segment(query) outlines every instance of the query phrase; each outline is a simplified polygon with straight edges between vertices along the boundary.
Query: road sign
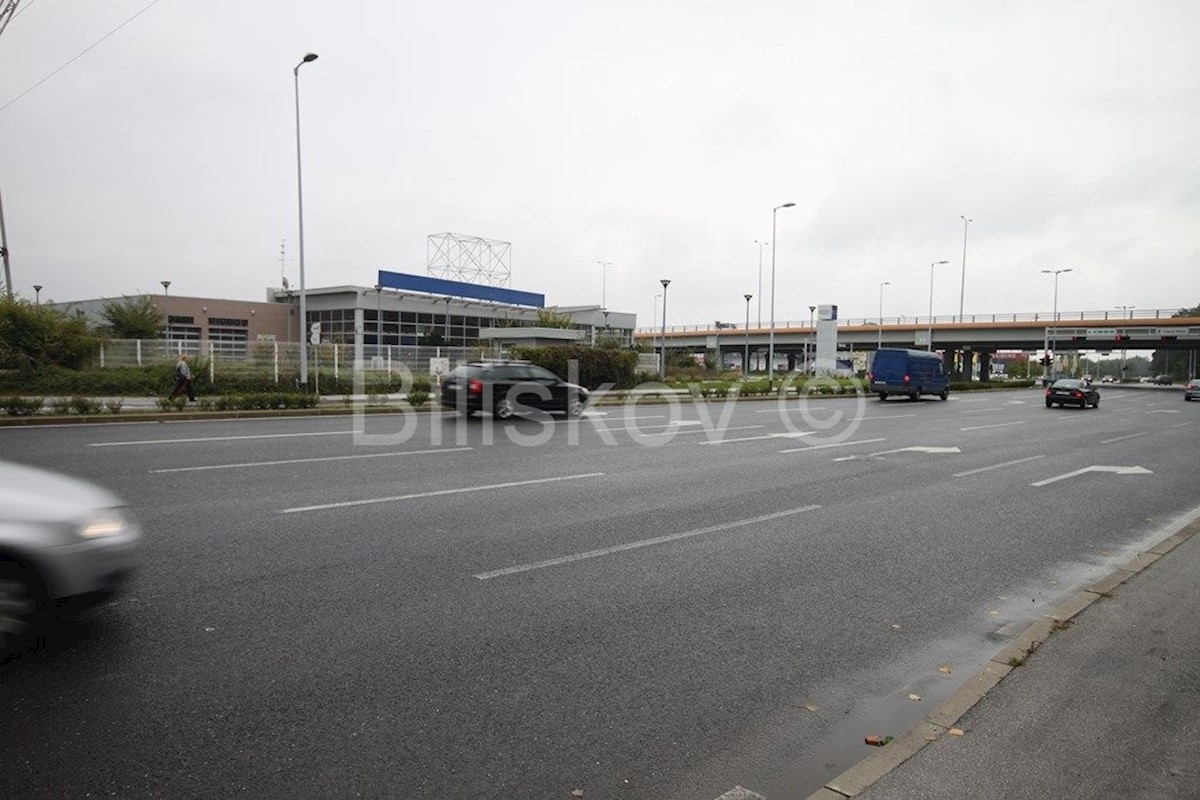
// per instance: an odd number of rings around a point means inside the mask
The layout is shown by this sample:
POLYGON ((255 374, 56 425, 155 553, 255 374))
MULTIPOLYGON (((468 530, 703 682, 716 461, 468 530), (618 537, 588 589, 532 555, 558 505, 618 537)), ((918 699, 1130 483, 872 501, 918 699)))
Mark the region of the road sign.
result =
POLYGON ((310 335, 309 340, 311 344, 316 345, 320 344, 321 326, 321 322, 315 322, 310 325, 310 335))

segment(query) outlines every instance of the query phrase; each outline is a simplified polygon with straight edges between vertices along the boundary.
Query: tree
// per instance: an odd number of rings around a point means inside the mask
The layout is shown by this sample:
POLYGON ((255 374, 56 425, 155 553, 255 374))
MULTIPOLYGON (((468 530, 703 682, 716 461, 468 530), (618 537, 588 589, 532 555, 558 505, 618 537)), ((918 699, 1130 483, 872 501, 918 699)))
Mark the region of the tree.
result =
POLYGON ((108 332, 116 339, 154 339, 160 336, 162 329, 162 316, 147 295, 133 297, 125 296, 122 301, 109 301, 105 303, 102 313, 107 323, 108 332))
POLYGON ((1187 317, 1200 317, 1200 305, 1193 308, 1187 308, 1181 309, 1171 316, 1174 318, 1187 317))
POLYGON ((97 348, 97 340, 90 333, 86 320, 81 314, 71 314, 49 305, 35 305, 24 299, 0 297, 0 366, 29 371, 53 365, 78 369, 97 348))
POLYGON ((570 329, 574 327, 573 321, 569 314, 558 312, 548 309, 540 309, 537 314, 537 327, 547 328, 570 329))

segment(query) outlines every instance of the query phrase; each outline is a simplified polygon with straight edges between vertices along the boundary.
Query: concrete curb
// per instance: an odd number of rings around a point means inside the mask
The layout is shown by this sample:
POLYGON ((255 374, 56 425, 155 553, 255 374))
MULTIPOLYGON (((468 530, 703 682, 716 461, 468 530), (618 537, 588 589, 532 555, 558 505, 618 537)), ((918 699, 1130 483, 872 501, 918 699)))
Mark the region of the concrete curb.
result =
POLYGON ((1150 566, 1171 550, 1200 532, 1200 520, 1195 520, 1167 537, 1083 590, 1065 600, 1020 634, 952 695, 906 733, 826 783, 821 789, 809 795, 808 800, 841 800, 858 795, 925 747, 950 732, 952 726, 1030 655, 1064 623, 1074 618, 1100 599, 1110 596, 1113 590, 1150 566))

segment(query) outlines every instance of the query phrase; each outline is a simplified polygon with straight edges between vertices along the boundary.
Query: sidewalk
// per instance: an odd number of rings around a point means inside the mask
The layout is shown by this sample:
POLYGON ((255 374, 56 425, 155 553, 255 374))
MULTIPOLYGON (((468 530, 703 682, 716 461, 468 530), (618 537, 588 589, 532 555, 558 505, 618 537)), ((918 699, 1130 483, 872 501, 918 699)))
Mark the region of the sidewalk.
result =
MULTIPOLYGON (((1200 797, 1200 594, 1200 535, 1200 520, 1194 523, 1062 606, 1065 622, 1046 621, 1044 641, 1023 664, 1009 670, 999 658, 972 680, 984 696, 976 703, 948 700, 912 731, 827 784, 810 799, 835 800, 851 796, 881 800, 944 798, 1001 798, 1200 797)), ((1037 633, 1037 624, 1022 639, 1037 633)))

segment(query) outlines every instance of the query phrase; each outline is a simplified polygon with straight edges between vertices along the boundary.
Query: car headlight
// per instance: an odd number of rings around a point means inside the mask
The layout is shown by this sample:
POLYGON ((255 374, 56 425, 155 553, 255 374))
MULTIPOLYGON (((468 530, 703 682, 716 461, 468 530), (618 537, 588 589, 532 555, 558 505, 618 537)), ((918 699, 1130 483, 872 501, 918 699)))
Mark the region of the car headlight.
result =
POLYGON ((119 508, 98 510, 91 513, 79 524, 78 532, 84 539, 93 539, 119 535, 127 530, 129 526, 129 520, 119 508))

